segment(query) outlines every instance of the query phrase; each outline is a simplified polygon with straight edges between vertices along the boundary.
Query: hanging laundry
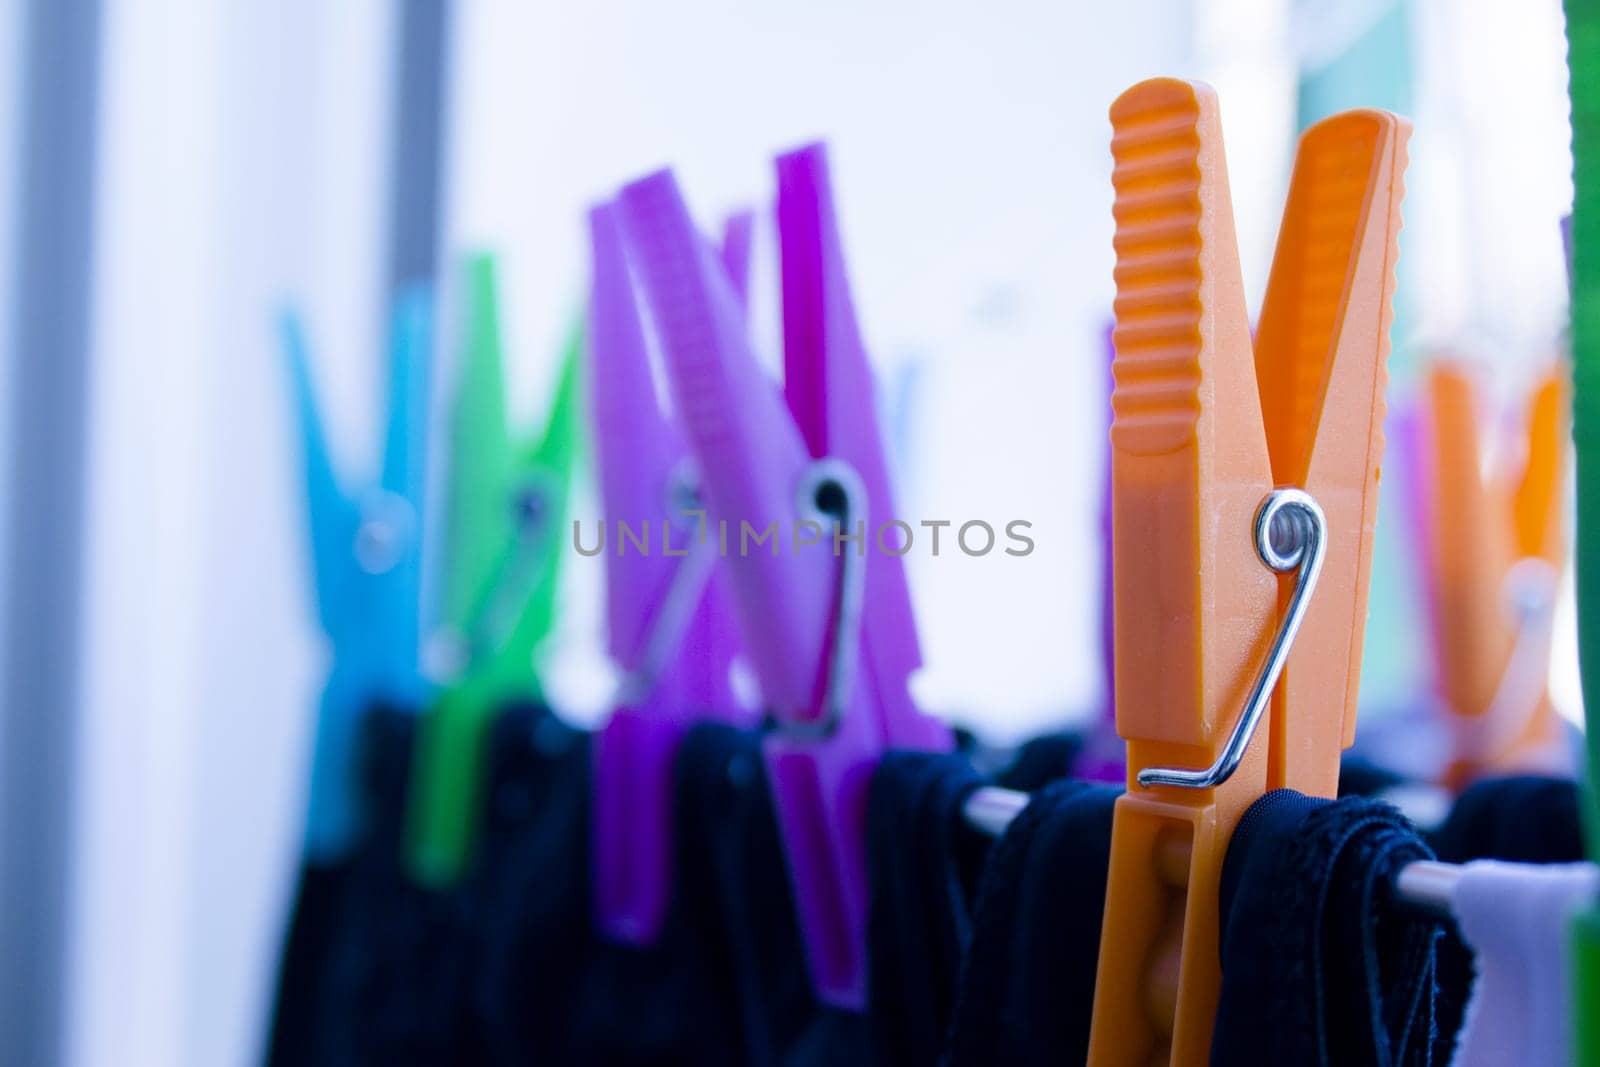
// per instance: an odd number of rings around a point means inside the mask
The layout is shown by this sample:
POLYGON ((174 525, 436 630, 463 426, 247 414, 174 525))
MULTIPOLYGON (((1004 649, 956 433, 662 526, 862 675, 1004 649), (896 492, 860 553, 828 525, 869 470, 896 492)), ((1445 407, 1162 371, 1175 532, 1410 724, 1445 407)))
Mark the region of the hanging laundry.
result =
POLYGON ((551 1033, 561 1025, 566 985, 590 943, 583 909, 586 878, 581 862, 591 758, 590 738, 538 706, 512 706, 491 725, 485 756, 485 802, 478 853, 483 858, 466 879, 474 902, 474 972, 469 978, 468 1062, 495 1064, 546 1062, 530 1054, 522 1036, 529 1031, 551 1033), (519 972, 520 932, 529 929, 539 931, 544 966, 529 975, 519 972))
POLYGON ((1261 798, 1242 816, 1230 843, 1220 882, 1219 958, 1222 978, 1210 1055, 1212 1065, 1323 1064, 1420 1065, 1433 1062, 1434 921, 1395 902, 1394 883, 1404 863, 1434 858, 1426 845, 1393 807, 1359 797, 1330 801, 1279 789, 1261 798))
POLYGON ((459 893, 437 891, 413 882, 404 866, 403 833, 407 793, 414 770, 420 720, 413 709, 397 712, 381 708, 367 719, 367 796, 373 813, 370 827, 355 852, 340 929, 333 940, 327 989, 326 1027, 318 1046, 329 1064, 429 1065, 449 1062, 461 1046, 467 976, 471 973, 471 900, 459 893))
POLYGON ((270 1067, 286 1067, 303 1064, 312 1067, 326 1061, 319 1053, 330 1027, 326 1017, 331 1005, 323 991, 326 986, 329 948, 339 935, 350 898, 347 889, 348 868, 343 865, 306 866, 301 872, 279 960, 274 994, 268 1025, 268 1046, 264 1062, 270 1067))
POLYGON ((944 1049, 958 991, 963 957, 971 937, 971 910, 990 840, 961 819, 962 804, 985 781, 961 754, 889 752, 876 767, 868 794, 867 840, 870 899, 868 922, 868 1014, 876 1063, 923 1064, 938 1062, 944 1049))
POLYGON ((363 808, 370 813, 326 912, 327 923, 317 928, 298 922, 291 927, 286 955, 314 961, 293 977, 284 969, 266 1062, 273 1067, 380 1063, 382 1053, 398 1047, 414 1058, 397 1062, 432 1063, 453 1049, 456 1036, 448 1020, 459 1002, 444 997, 437 1002, 409 1003, 404 996, 424 972, 460 981, 463 925, 452 921, 452 902, 430 899, 408 883, 400 869, 401 821, 417 722, 415 710, 380 707, 368 714, 361 725, 363 808))
POLYGON ((1452 1064, 1456 1067, 1484 1067, 1513 1063, 1528 1067, 1563 1067, 1573 1061, 1573 981, 1569 944, 1569 924, 1576 913, 1600 896, 1600 870, 1588 863, 1545 866, 1479 861, 1465 865, 1455 890, 1453 907, 1462 936, 1474 953, 1475 982, 1452 1064))
MULTIPOLYGON (((1429 835, 1429 842, 1441 860, 1459 864, 1481 859, 1538 864, 1568 864, 1584 858, 1580 809, 1580 786, 1571 780, 1533 776, 1484 779, 1472 785, 1456 799, 1445 822, 1429 835)), ((1438 1016, 1441 1035, 1452 1039, 1461 1029, 1473 982, 1474 968, 1472 950, 1455 926, 1448 924, 1438 947, 1438 1016)))
POLYGON ((367 814, 359 837, 338 864, 308 864, 302 872, 297 901, 287 928, 270 1023, 266 1061, 267 1067, 312 1067, 362 1062, 357 1049, 364 1036, 367 1020, 356 1011, 353 986, 361 981, 364 949, 351 949, 352 942, 365 942, 368 909, 385 905, 370 895, 381 879, 384 855, 395 856, 394 814, 404 794, 404 779, 409 760, 415 716, 414 710, 381 706, 371 709, 359 722, 355 744, 361 763, 352 772, 361 788, 359 808, 367 814))
POLYGON ((1338 796, 1376 796, 1405 782, 1404 776, 1372 760, 1353 754, 1347 754, 1341 759, 1338 796))
MULTIPOLYGON (((572 805, 587 782, 588 736, 563 724, 542 705, 508 706, 491 723, 485 757, 488 776, 484 811, 477 814, 484 840, 469 871, 451 887, 430 887, 414 882, 404 864, 404 821, 417 744, 416 713, 375 712, 366 723, 367 797, 375 818, 355 853, 335 911, 337 921, 306 935, 318 937, 325 964, 316 1004, 276 1018, 268 1064, 430 1065, 516 1062, 498 1056, 507 1019, 483 1000, 482 983, 495 961, 494 949, 508 914, 538 913, 543 896, 516 882, 521 863, 549 864, 539 885, 561 886, 566 857, 574 856, 572 834, 583 826, 572 805)), ((581 940, 573 958, 580 958, 588 943, 581 940)))
POLYGON ((592 923, 589 813, 592 801, 591 760, 576 757, 564 763, 566 796, 553 809, 562 819, 534 816, 527 835, 498 843, 513 857, 493 893, 477 999, 494 1064, 690 1063, 782 1063, 816 1023, 817 1013, 804 971, 778 836, 760 757, 758 736, 713 723, 691 728, 679 747, 674 776, 674 850, 683 860, 675 865, 667 913, 650 945, 638 946, 606 940, 592 923))
POLYGON ((1530 863, 1569 863, 1584 859, 1580 806, 1580 785, 1571 779, 1535 776, 1484 779, 1469 787, 1456 799, 1445 822, 1428 836, 1430 844, 1443 861, 1463 863, 1478 858, 1530 863))
POLYGON ((1019 746, 1009 763, 996 774, 996 783, 1006 788, 1027 792, 1032 792, 1070 774, 1084 749, 1085 735, 1077 730, 1044 734, 1030 739, 1019 746))
POLYGON ((995 845, 980 882, 972 922, 971 945, 963 970, 949 1048, 950 1067, 996 1063, 1023 1065, 1085 1062, 1087 1056, 1114 807, 1120 788, 1059 779, 1035 792, 995 845))

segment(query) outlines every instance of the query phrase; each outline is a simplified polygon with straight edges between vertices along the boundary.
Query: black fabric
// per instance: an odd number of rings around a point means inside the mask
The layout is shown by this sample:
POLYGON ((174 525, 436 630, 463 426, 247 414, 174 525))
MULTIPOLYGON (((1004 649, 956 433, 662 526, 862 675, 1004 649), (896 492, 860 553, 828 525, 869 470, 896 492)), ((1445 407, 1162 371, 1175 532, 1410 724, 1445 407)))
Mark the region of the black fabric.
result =
POLYGON ((1435 924, 1394 904, 1394 882, 1403 864, 1433 856, 1405 819, 1389 805, 1361 798, 1326 801, 1279 789, 1254 803, 1236 827, 1224 864, 1220 889, 1220 955, 1222 982, 1211 1053, 1211 1064, 1421 1065, 1431 1063, 1435 1039, 1433 1009, 1435 924))
POLYGON ((340 934, 342 910, 348 899, 349 862, 304 865, 300 872, 279 965, 266 1054, 267 1067, 295 1067, 323 1062, 318 1055, 322 1037, 332 1023, 327 1017, 331 949, 340 934))
POLYGON ((470 984, 466 993, 468 1022, 464 1028, 462 1062, 490 1064, 529 1062, 525 1032, 554 1033, 564 1024, 561 999, 554 994, 567 984, 586 944, 587 926, 580 895, 587 887, 582 811, 587 809, 590 753, 587 736, 539 707, 515 707, 503 714, 491 729, 486 760, 487 783, 478 862, 467 888, 474 906, 470 984), (518 984, 512 989, 507 940, 518 929, 538 931, 549 956, 547 971, 517 976, 518 984))
POLYGON ((1578 785, 1570 779, 1530 776, 1485 779, 1470 786, 1456 800, 1445 823, 1430 836, 1430 843, 1442 861, 1458 862, 1489 858, 1515 862, 1540 863, 1576 862, 1584 859, 1578 785))
POLYGON ((786 904, 773 911, 773 900, 788 901, 781 889, 787 882, 767 793, 758 737, 709 726, 714 738, 699 730, 681 746, 676 766, 674 828, 674 895, 666 925, 656 944, 645 950, 596 942, 575 1005, 575 1063, 627 1063, 732 1064, 771 1062, 791 1039, 792 1012, 808 1024, 810 993, 805 985, 783 986, 785 975, 769 976, 768 965, 790 971, 798 982, 805 981, 796 940, 788 941, 784 928, 793 929, 794 919, 786 904), (794 998, 777 1005, 777 1022, 750 994, 771 980, 794 998), (695 795, 687 804, 676 801, 686 790, 695 795), (713 797, 721 806, 707 810, 713 797))
MULTIPOLYGON (((485 808, 474 866, 461 886, 443 893, 411 884, 400 863, 415 714, 376 710, 363 729, 366 792, 374 817, 357 851, 345 864, 304 870, 284 954, 268 1064, 355 1065, 664 1063, 785 1065, 1082 1062, 1086 1057, 1114 802, 1121 790, 1060 778, 1073 750, 1042 738, 1022 775, 1048 782, 995 844, 965 824, 960 807, 984 781, 964 755, 888 753, 874 775, 866 804, 869 872, 869 1010, 864 1017, 819 1007, 810 988, 758 734, 705 724, 688 733, 675 763, 673 900, 661 938, 647 949, 607 943, 596 935, 591 912, 591 739, 537 706, 507 708, 489 731, 485 808)), ((1389 908, 1389 882, 1401 864, 1430 854, 1395 811, 1374 801, 1314 801, 1283 791, 1262 799, 1240 823, 1224 869, 1221 901, 1223 985, 1213 1062, 1427 1063, 1432 1035, 1433 927, 1389 908)))
POLYGON ((588 1064, 592 1063, 771 1064, 806 1061, 807 1048, 821 1055, 841 1047, 812 996, 803 961, 757 735, 707 723, 691 730, 680 748, 675 769, 673 900, 661 936, 646 949, 608 943, 595 935, 591 907, 589 748, 561 763, 561 788, 517 825, 501 826, 495 835, 508 855, 494 891, 485 897, 477 1002, 493 1064, 588 1064))
POLYGON ((1405 780, 1403 776, 1365 758, 1346 754, 1341 761, 1338 788, 1338 796, 1360 796, 1371 797, 1402 784, 1405 780))
POLYGON ((327 993, 329 1024, 323 1028, 320 1051, 328 1063, 363 1065, 425 1065, 466 1062, 460 1057, 469 958, 470 904, 462 891, 439 891, 415 884, 403 864, 406 801, 419 717, 411 712, 380 708, 367 717, 363 741, 368 827, 352 859, 327 993))
POLYGON ((1030 793, 1070 774, 1073 765, 1084 746, 1083 734, 1075 732, 1055 732, 1038 736, 1024 743, 1017 751, 1010 764, 996 775, 996 784, 1002 787, 1030 793))
MULTIPOLYGON (((1484 859, 1529 863, 1562 863, 1583 860, 1579 788, 1572 780, 1537 776, 1517 776, 1482 780, 1467 788, 1456 800, 1445 823, 1432 834, 1429 841, 1441 860, 1458 863, 1484 859)), ((1443 1040, 1452 1045, 1459 1033, 1475 979, 1474 954, 1453 923, 1448 923, 1438 948, 1438 1023, 1443 1040)))
POLYGON ((973 791, 986 783, 964 755, 911 752, 886 753, 874 772, 868 796, 867 847, 871 892, 868 941, 869 975, 868 1017, 876 1063, 917 1065, 937 1063, 942 1053, 958 989, 961 963, 969 936, 970 908, 990 840, 966 824, 960 808, 973 791))
POLYGON ((370 1015, 379 1009, 375 995, 382 985, 374 980, 387 930, 410 927, 411 898, 397 899, 386 891, 398 878, 400 822, 416 717, 412 710, 375 706, 362 719, 357 748, 365 826, 350 855, 337 863, 303 869, 284 949, 266 1061, 272 1067, 362 1064, 371 1062, 368 1044, 380 1030, 370 1015))
POLYGON ((855 1022, 847 1017, 838 1018, 818 1005, 807 974, 780 835, 769 792, 759 735, 709 723, 691 730, 680 749, 676 769, 676 842, 682 870, 680 901, 690 942, 712 959, 725 997, 737 1008, 736 1024, 725 1037, 741 1064, 808 1063, 808 1048, 838 1048, 855 1022))
POLYGON ((359 746, 366 827, 352 854, 340 864, 304 870, 285 948, 267 1056, 269 1067, 468 1064, 485 1062, 484 1019, 474 1010, 472 978, 481 969, 480 898, 497 884, 505 852, 492 830, 514 820, 514 812, 558 807, 562 784, 535 760, 517 758, 524 753, 570 752, 579 736, 538 705, 512 706, 497 716, 489 737, 491 817, 469 873, 460 886, 440 891, 413 884, 402 865, 406 801, 418 714, 396 708, 376 708, 364 718, 359 746))
POLYGON ((582 1051, 577 1045, 579 993, 595 944, 590 913, 589 824, 592 749, 587 735, 574 732, 567 747, 536 744, 537 731, 508 730, 497 736, 492 756, 494 783, 486 816, 485 841, 497 858, 495 872, 479 887, 479 950, 474 999, 475 1020, 486 1062, 494 1064, 572 1063, 582 1051))
POLYGON ((1115 802, 1120 788, 1061 779, 1037 791, 993 848, 978 891, 971 943, 963 971, 947 1061, 952 1065, 1081 1063, 1086 1061, 1115 802))

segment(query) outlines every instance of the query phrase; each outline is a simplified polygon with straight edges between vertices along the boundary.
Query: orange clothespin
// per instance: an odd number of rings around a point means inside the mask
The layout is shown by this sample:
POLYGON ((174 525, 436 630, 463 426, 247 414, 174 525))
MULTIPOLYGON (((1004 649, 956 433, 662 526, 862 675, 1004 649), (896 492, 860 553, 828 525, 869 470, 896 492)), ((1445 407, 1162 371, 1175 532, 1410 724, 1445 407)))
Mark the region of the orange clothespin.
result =
POLYGON ((1233 827, 1249 804, 1274 787, 1334 796, 1341 750, 1351 744, 1376 506, 1383 398, 1408 123, 1389 112, 1343 112, 1310 128, 1301 140, 1257 336, 1252 345, 1240 270, 1216 94, 1204 84, 1157 78, 1132 87, 1111 108, 1117 289, 1112 429, 1117 728, 1128 745, 1128 792, 1117 802, 1090 1045, 1091 1064, 1199 1064, 1207 1060, 1219 986, 1217 893, 1222 863, 1233 827))
POLYGON ((1549 650, 1556 592, 1566 553, 1563 513, 1568 425, 1567 370, 1558 363, 1539 376, 1532 391, 1526 417, 1526 445, 1519 466, 1501 464, 1498 473, 1484 474, 1484 440, 1474 379, 1461 364, 1442 360, 1431 366, 1427 382, 1429 476, 1426 480, 1430 520, 1425 524, 1439 695, 1451 716, 1455 749, 1442 777, 1447 785, 1460 789, 1485 772, 1529 771, 1572 772, 1564 727, 1548 695, 1549 650))

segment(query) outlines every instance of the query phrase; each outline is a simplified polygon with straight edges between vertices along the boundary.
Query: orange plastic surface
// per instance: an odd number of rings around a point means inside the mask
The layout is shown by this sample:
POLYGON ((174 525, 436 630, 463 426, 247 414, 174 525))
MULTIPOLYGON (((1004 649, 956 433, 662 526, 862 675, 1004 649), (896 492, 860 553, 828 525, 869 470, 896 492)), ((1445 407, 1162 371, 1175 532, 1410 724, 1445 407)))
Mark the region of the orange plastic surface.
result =
POLYGON ((1129 790, 1117 803, 1090 1047, 1091 1064, 1206 1063, 1219 984, 1217 888, 1229 835, 1246 806, 1273 787, 1333 795, 1340 751, 1351 739, 1381 440, 1383 368, 1387 350, 1406 124, 1386 112, 1349 112, 1313 127, 1303 137, 1256 343, 1251 346, 1216 96, 1202 84, 1160 78, 1130 88, 1112 107, 1117 267, 1112 443, 1117 719, 1129 753, 1129 790), (1214 760, 1234 725, 1279 622, 1292 580, 1277 578, 1254 554, 1253 517, 1273 485, 1302 485, 1327 513, 1330 541, 1324 573, 1267 717, 1231 779, 1213 790, 1139 787, 1136 772, 1152 765, 1204 768, 1214 760))
POLYGON ((1566 524, 1564 520, 1564 495, 1570 434, 1570 370, 1564 362, 1552 366, 1541 378, 1532 392, 1527 419, 1527 458, 1514 494, 1513 507, 1517 550, 1522 557, 1537 556, 1559 569, 1567 562, 1566 524))
POLYGON ((1427 385, 1431 453, 1429 551, 1439 694, 1457 719, 1456 750, 1443 778, 1456 789, 1484 774, 1546 768, 1564 752, 1562 723, 1543 688, 1520 722, 1481 723, 1493 705, 1517 643, 1517 625, 1508 601, 1507 575, 1519 559, 1542 558, 1557 574, 1565 563, 1566 546, 1562 513, 1568 431, 1567 370, 1558 364, 1540 376, 1532 392, 1525 424, 1525 447, 1517 466, 1504 475, 1484 473, 1484 431, 1479 418, 1477 388, 1466 367, 1442 360, 1430 367, 1427 385))

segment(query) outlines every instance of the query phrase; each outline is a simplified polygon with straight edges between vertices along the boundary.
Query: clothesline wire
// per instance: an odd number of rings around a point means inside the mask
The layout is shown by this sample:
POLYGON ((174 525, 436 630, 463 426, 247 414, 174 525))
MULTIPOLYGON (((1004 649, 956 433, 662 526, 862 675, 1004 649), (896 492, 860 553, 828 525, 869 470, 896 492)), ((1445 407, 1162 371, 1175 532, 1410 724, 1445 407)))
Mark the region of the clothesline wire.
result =
MULTIPOLYGON (((1451 917, 1455 890, 1464 870, 1462 865, 1433 861, 1414 861, 1401 868, 1395 884, 1396 900, 1434 916, 1451 917)), ((1030 798, 1027 793, 999 787, 984 787, 976 790, 963 805, 962 813, 969 825, 990 836, 1001 837, 1016 817, 1027 807, 1030 798)))

